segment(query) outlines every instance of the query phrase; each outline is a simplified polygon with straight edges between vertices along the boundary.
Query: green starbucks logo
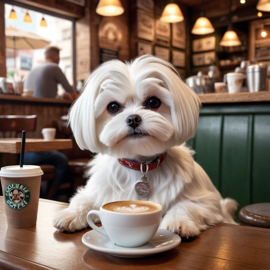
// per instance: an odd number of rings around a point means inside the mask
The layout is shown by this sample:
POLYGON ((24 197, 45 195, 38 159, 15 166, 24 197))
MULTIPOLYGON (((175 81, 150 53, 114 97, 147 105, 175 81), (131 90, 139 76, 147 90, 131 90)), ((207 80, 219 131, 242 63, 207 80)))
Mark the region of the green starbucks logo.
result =
POLYGON ((4 190, 5 196, 4 194, 5 198, 6 204, 11 208, 15 210, 19 210, 24 208, 28 205, 30 201, 31 195, 29 187, 23 184, 17 183, 10 183, 6 185, 4 190))

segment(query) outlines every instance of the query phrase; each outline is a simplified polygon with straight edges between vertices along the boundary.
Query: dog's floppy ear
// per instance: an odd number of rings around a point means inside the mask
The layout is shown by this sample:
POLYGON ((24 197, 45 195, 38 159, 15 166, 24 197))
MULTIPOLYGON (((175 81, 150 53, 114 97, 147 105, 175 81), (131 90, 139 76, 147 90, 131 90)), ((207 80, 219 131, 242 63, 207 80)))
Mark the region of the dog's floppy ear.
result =
POLYGON ((173 98, 173 108, 171 108, 172 119, 175 129, 175 138, 178 145, 184 143, 189 139, 195 136, 199 118, 199 112, 201 103, 196 93, 187 85, 182 80, 179 75, 173 74, 173 78, 170 82, 168 86, 173 98))
POLYGON ((94 107, 95 98, 98 93, 98 87, 94 88, 95 71, 89 78, 84 87, 81 91, 80 95, 72 106, 69 112, 69 123, 73 132, 76 141, 79 147, 84 150, 85 149, 89 150, 92 152, 99 152, 99 142, 96 133, 96 129, 94 107))

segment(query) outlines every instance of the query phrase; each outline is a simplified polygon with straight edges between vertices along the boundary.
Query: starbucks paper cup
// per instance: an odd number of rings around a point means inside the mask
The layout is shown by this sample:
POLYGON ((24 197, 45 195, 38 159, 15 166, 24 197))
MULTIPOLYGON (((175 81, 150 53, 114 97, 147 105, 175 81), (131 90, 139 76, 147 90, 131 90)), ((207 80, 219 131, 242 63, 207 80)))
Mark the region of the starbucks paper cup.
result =
POLYGON ((0 171, 1 184, 4 198, 5 205, 5 209, 7 220, 9 226, 15 228, 23 228, 35 226, 36 224, 37 215, 39 199, 41 178, 43 172, 39 166, 29 165, 24 165, 22 168, 18 165, 12 166, 2 167, 0 171))

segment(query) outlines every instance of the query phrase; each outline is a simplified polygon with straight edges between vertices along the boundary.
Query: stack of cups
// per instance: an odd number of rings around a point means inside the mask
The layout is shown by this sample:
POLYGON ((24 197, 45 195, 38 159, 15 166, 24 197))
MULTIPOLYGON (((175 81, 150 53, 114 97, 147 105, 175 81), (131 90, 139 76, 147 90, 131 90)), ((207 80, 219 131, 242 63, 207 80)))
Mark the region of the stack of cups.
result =
POLYGON ((19 165, 3 167, 1 167, 0 174, 2 188, 5 204, 5 209, 7 220, 9 226, 15 228, 22 228, 31 227, 36 225, 38 207, 40 190, 41 179, 41 175, 43 175, 43 172, 39 166, 29 165, 25 165, 21 168, 19 165))
POLYGON ((232 73, 228 73, 227 75, 228 91, 230 93, 236 93, 241 92, 242 87, 243 83, 243 80, 245 76, 241 73, 236 72, 232 73))

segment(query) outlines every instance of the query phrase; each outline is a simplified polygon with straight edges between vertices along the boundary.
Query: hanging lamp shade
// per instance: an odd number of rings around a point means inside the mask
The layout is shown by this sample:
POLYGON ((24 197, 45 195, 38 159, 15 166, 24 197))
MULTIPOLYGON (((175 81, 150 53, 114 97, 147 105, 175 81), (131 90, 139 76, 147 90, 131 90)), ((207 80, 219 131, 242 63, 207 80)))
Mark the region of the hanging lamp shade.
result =
POLYGON ((222 39, 220 43, 221 46, 237 46, 241 45, 241 42, 236 32, 232 30, 227 30, 222 39))
POLYGON ((215 30, 210 21, 205 17, 201 17, 199 18, 198 18, 193 27, 191 32, 192 34, 201 35, 212 33, 215 31, 215 30))
POLYGON ((31 23, 32 21, 32 20, 30 15, 27 11, 24 18, 24 22, 27 23, 31 23))
POLYGON ((10 12, 9 18, 7 19, 13 20, 17 20, 17 18, 15 10, 12 8, 10 12))
POLYGON ((184 20, 184 17, 181 11, 181 10, 177 4, 175 4, 171 3, 173 4, 168 4, 164 9, 162 14, 160 20, 164 22, 173 23, 179 22, 184 20))
POLYGON ((120 1, 121 0, 100 0, 98 5, 96 9, 96 11, 99 15, 106 16, 116 16, 120 15, 124 13, 124 9, 120 1))
POLYGON ((41 27, 47 27, 47 25, 46 21, 44 17, 42 17, 40 24, 41 27))
POLYGON ((258 10, 263 11, 270 12, 270 0, 259 0, 256 7, 258 10))

